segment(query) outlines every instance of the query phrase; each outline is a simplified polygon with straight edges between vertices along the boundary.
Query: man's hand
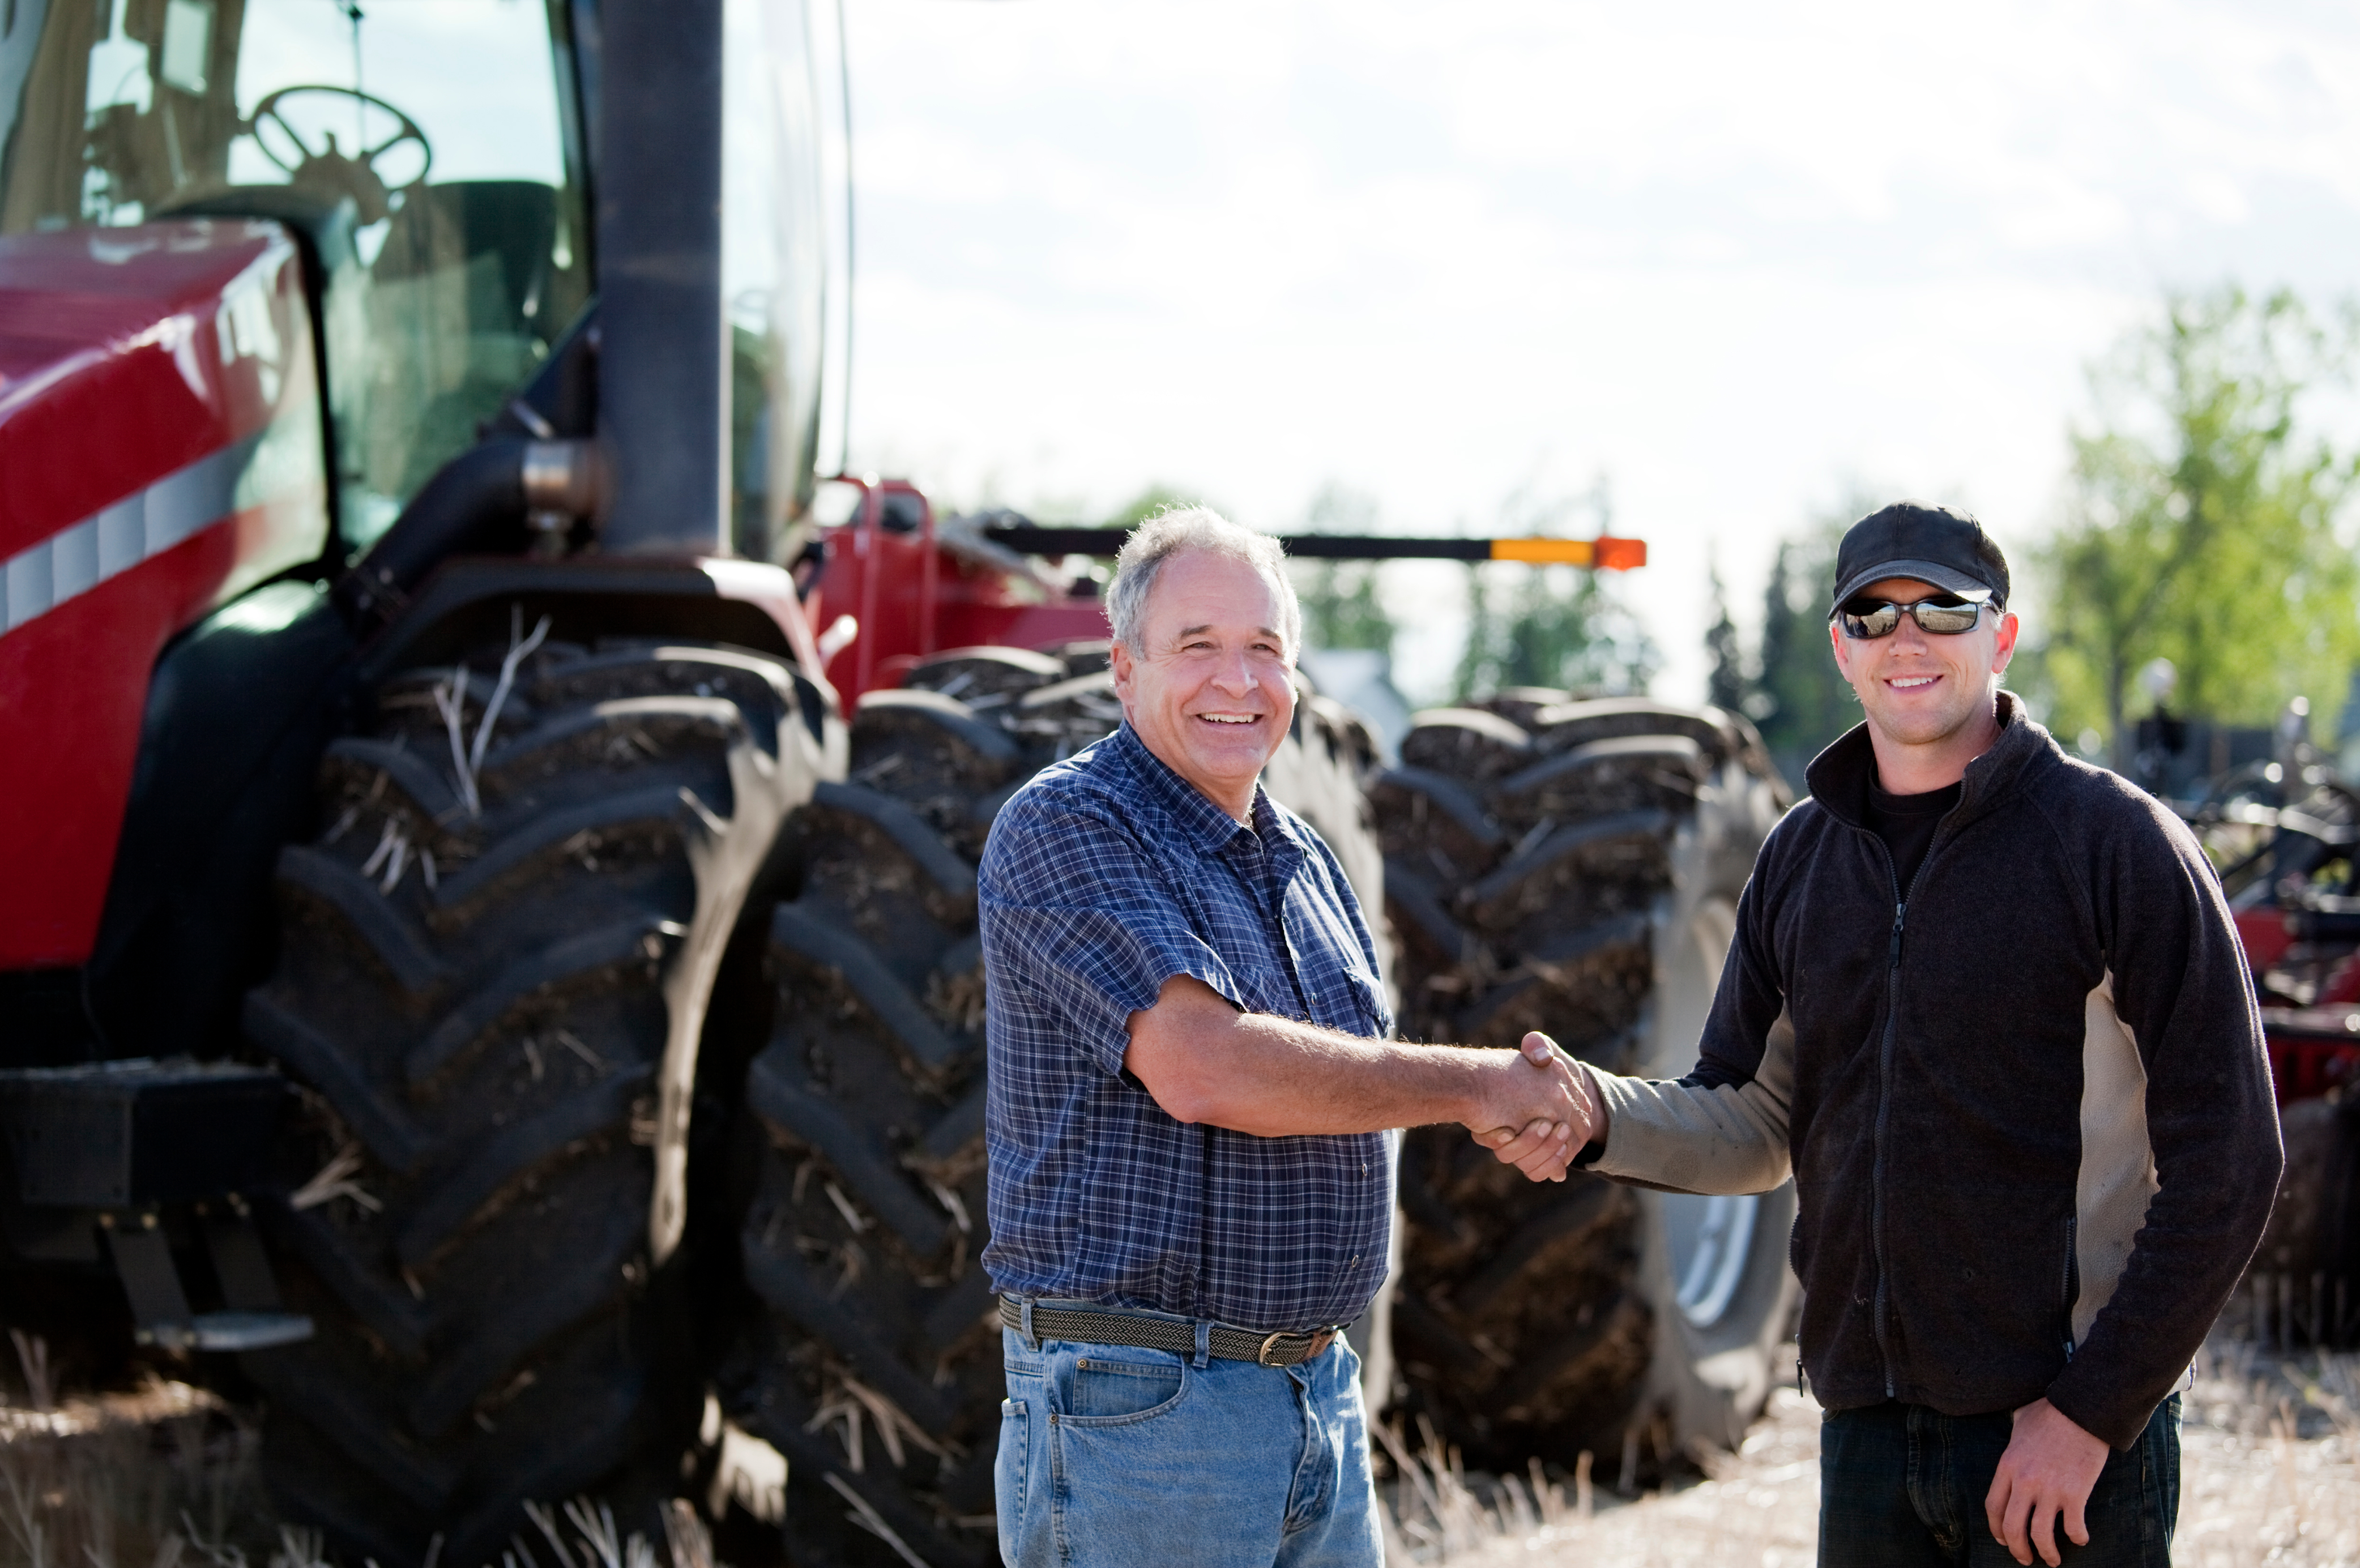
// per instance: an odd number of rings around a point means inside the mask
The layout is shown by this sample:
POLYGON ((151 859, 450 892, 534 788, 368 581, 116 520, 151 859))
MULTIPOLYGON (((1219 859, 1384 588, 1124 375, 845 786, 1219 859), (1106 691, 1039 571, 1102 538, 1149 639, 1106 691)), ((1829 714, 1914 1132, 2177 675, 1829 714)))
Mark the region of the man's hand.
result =
POLYGON ((1502 1163, 1513 1164, 1531 1181, 1563 1181, 1570 1161, 1589 1141, 1599 1119, 1587 1078, 1546 1035, 1535 1032, 1525 1035, 1519 1056, 1502 1059, 1495 1089, 1504 1099, 1487 1094, 1483 1110, 1467 1123, 1475 1140, 1491 1149, 1502 1163), (1499 1111, 1529 1103, 1529 1107, 1504 1116, 1499 1111))
POLYGON ((2061 1513, 2067 1537, 2076 1545, 2088 1545, 2090 1538, 2084 1516, 2086 1503, 2106 1460, 2109 1445, 2066 1417, 2044 1398, 2015 1411, 2012 1439, 1999 1464, 1986 1500, 1987 1522, 1994 1535, 2021 1564, 2030 1565, 2034 1546, 2049 1568, 2059 1568, 2060 1559, 2053 1528, 2061 1513))

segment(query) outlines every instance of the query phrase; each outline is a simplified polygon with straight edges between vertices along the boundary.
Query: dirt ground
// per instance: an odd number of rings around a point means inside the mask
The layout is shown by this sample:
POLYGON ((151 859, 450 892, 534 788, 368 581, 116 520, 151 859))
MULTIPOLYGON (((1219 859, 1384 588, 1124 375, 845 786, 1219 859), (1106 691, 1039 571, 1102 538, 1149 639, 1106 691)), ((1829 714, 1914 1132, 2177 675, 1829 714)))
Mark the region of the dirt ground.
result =
MULTIPOLYGON (((1674 1568, 1678 1565, 1794 1568, 1815 1560, 1819 1407, 1790 1388, 1779 1391, 1739 1454, 1712 1460, 1706 1479, 1629 1501, 1595 1487, 1585 1507, 1579 1480, 1535 1487, 1527 1480, 1459 1479, 1424 1464, 1397 1507, 1396 1562, 1542 1568, 1674 1568)), ((2360 1563, 2360 1356, 2266 1357, 2245 1344, 2208 1346, 2184 1405, 2182 1501, 2173 1560, 2191 1568, 2288 1568, 2360 1563)))

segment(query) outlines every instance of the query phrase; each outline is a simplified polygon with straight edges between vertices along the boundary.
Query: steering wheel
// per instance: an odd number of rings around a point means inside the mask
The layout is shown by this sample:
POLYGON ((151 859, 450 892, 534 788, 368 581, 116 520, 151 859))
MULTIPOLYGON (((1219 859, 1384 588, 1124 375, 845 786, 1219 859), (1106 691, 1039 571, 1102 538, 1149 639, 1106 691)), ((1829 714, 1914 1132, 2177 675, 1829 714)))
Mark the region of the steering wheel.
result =
POLYGON ((243 128, 270 162, 290 175, 291 184, 332 196, 348 196, 355 201, 360 223, 373 223, 390 214, 390 191, 376 168, 377 161, 406 143, 416 143, 422 160, 420 171, 409 183, 422 181, 432 162, 432 148, 423 132, 406 114, 386 101, 355 89, 327 85, 295 85, 276 90, 262 99, 243 128), (283 107, 288 99, 309 94, 333 95, 377 108, 399 123, 393 134, 374 147, 363 147, 349 155, 339 147, 333 130, 321 132, 323 146, 315 148, 287 118, 283 107), (267 120, 301 154, 300 163, 289 164, 258 132, 267 120))

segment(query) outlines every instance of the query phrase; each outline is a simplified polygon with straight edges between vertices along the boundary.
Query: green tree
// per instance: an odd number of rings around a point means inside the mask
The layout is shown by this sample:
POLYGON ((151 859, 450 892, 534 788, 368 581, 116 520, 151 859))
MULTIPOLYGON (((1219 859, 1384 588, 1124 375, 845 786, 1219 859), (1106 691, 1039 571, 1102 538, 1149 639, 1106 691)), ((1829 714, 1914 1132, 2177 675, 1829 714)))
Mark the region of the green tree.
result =
MULTIPOLYGON (((1378 562, 1302 560, 1290 564, 1305 618, 1304 640, 1308 648, 1324 649, 1365 648, 1392 653, 1397 626, 1379 594, 1378 562)), ((1303 531, 1352 534, 1380 533, 1378 506, 1371 497, 1332 484, 1322 488, 1307 510, 1303 531)))
MULTIPOLYGON (((1624 603, 1610 573, 1562 566, 1535 567, 1518 563, 1483 562, 1467 567, 1470 630, 1454 684, 1460 699, 1511 685, 1557 687, 1586 694, 1643 693, 1662 663, 1660 650, 1624 603)), ((1584 494, 1544 498, 1516 491, 1502 503, 1495 527, 1500 537, 1612 533, 1612 505, 1603 475, 1584 494)))
POLYGON ((2338 527, 2356 474, 2353 459, 2302 430, 2305 394, 2343 377, 2350 354, 2350 332, 2323 330, 2289 291, 2256 300, 2232 287, 2168 300, 2159 323, 2135 332, 2092 376, 2104 422, 2094 433, 2074 433, 2071 490, 2065 524, 2035 560, 2045 583, 2041 660, 2056 730, 2102 729, 2120 766, 2131 743, 2126 703, 2134 673, 2158 656, 2170 659, 2180 673, 2175 706, 2188 713, 2226 723, 2267 723, 2290 695, 2336 700, 2360 651, 2360 574, 2338 527))
POLYGON ((1133 499, 1120 507, 1107 520, 1105 526, 1130 528, 1169 507, 1182 507, 1203 504, 1199 498, 1160 482, 1148 484, 1133 499))

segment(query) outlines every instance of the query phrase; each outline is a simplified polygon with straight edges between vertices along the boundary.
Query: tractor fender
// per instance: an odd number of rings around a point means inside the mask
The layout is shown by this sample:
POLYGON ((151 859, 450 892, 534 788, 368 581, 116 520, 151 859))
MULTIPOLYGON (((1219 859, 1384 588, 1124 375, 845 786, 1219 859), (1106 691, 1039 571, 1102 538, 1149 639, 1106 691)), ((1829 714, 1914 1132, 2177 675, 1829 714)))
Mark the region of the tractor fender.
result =
POLYGON ((762 562, 688 555, 584 554, 556 561, 509 556, 460 556, 446 561, 426 576, 399 615, 365 643, 358 675, 367 684, 405 665, 430 662, 505 637, 511 606, 522 605, 529 626, 543 612, 552 616, 552 637, 578 640, 601 637, 672 637, 726 642, 785 659, 836 709, 836 691, 823 677, 817 647, 787 570, 762 562))

